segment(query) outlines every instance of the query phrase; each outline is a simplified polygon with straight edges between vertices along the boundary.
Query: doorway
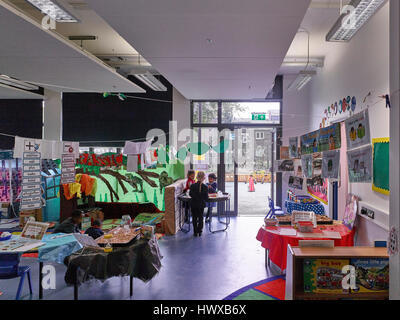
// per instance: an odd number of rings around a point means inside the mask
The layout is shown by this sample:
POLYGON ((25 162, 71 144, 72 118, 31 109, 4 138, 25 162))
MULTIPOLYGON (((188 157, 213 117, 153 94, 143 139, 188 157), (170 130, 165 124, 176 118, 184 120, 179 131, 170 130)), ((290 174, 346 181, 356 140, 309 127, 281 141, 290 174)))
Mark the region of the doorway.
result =
POLYGON ((271 197, 275 202, 275 177, 272 170, 276 152, 276 133, 281 126, 281 100, 271 100, 258 102, 234 101, 193 101, 191 110, 192 126, 195 138, 191 142, 203 143, 209 146, 215 146, 223 141, 228 142, 230 148, 222 152, 217 152, 213 149, 207 153, 200 156, 194 156, 192 162, 192 168, 210 173, 216 173, 218 178, 218 189, 231 195, 230 215, 251 216, 265 216, 268 211, 268 198, 271 197))

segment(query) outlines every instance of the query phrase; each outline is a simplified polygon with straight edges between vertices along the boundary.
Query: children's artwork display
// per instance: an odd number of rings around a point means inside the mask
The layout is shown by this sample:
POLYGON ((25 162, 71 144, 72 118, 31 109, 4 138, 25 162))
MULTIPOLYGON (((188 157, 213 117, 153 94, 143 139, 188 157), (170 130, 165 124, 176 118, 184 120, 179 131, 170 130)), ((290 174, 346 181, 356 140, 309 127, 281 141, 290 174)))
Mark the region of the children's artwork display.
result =
POLYGON ((322 154, 320 153, 314 153, 312 156, 312 168, 313 172, 312 173, 313 177, 317 176, 321 176, 322 172, 322 154))
POLYGON ((364 145, 370 144, 371 139, 370 136, 370 131, 369 116, 368 109, 364 111, 355 115, 347 120, 345 122, 347 141, 347 146, 348 150, 352 150, 352 149, 360 147, 364 145))
POLYGON ((345 259, 305 259, 303 263, 304 292, 309 293, 334 294, 345 293, 350 293, 342 288, 342 282, 344 275, 342 272, 343 267, 348 266, 351 260, 345 259))
POLYGON ((356 272, 356 289, 352 289, 352 293, 380 292, 387 292, 389 289, 389 259, 382 258, 378 259, 374 259, 351 259, 351 265, 355 266, 356 272))
POLYGON ((387 195, 390 195, 389 172, 389 148, 390 138, 381 138, 379 139, 373 139, 373 182, 372 189, 377 192, 387 195))
POLYGON ((340 155, 340 150, 336 150, 332 151, 327 151, 323 153, 322 164, 322 178, 334 179, 338 179, 339 177, 340 155))
POLYGON ((310 195, 320 201, 326 205, 328 204, 328 187, 329 183, 328 179, 324 179, 323 180, 321 176, 316 176, 311 179, 307 179, 307 190, 310 195))
POLYGON ((317 130, 307 134, 300 137, 301 150, 301 154, 303 155, 326 151, 331 150, 340 149, 341 145, 341 136, 340 123, 336 123, 328 127, 317 130))
POLYGON ((276 160, 276 165, 277 169, 276 172, 294 172, 295 168, 294 167, 294 161, 292 160, 278 160, 277 162, 276 160))
POLYGON ((290 154, 289 147, 287 146, 281 146, 280 149, 280 159, 290 159, 290 154))
POLYGON ((372 182, 372 146, 370 145, 365 147, 346 152, 348 156, 349 176, 349 183, 368 183, 372 182))
POLYGON ((318 152, 324 152, 324 151, 340 149, 341 145, 341 134, 340 123, 336 123, 326 128, 321 128, 320 131, 318 141, 318 152))
POLYGON ((312 178, 313 172, 313 166, 312 168, 313 159, 311 154, 307 154, 309 155, 303 155, 301 158, 303 174, 305 178, 310 179, 312 178))
POLYGON ((293 159, 297 159, 299 157, 298 148, 298 137, 291 137, 293 138, 289 138, 289 157, 293 159))
POLYGON ((295 176, 291 176, 289 177, 289 181, 288 183, 289 187, 296 189, 301 190, 303 189, 303 185, 304 179, 300 177, 295 176))
POLYGON ((301 150, 301 154, 304 155, 311 154, 317 152, 318 152, 318 142, 319 138, 320 130, 317 130, 304 135, 300 137, 301 150))

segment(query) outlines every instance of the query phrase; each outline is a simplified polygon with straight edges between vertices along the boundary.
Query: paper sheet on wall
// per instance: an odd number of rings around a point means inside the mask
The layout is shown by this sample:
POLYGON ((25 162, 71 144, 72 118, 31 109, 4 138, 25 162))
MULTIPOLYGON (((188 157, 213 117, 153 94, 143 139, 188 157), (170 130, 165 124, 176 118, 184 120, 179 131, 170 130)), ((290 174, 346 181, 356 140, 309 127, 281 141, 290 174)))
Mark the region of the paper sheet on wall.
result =
POLYGON ((322 164, 322 178, 334 179, 338 179, 339 177, 340 154, 340 150, 337 150, 333 151, 328 151, 323 153, 322 164))
POLYGON ((368 183, 372 182, 372 146, 371 145, 364 147, 347 152, 348 157, 348 161, 349 181, 351 183, 368 183))
POLYGON ((79 142, 67 142, 46 140, 26 138, 20 137, 15 137, 14 158, 23 158, 23 154, 25 151, 32 152, 41 152, 41 159, 60 159, 64 151, 64 144, 67 143, 71 149, 73 154, 74 154, 75 158, 79 158, 79 142))
POLYGON ((345 121, 346 134, 347 138, 347 150, 351 150, 371 143, 370 133, 370 129, 369 116, 368 110, 366 110, 358 114, 357 114, 345 121))

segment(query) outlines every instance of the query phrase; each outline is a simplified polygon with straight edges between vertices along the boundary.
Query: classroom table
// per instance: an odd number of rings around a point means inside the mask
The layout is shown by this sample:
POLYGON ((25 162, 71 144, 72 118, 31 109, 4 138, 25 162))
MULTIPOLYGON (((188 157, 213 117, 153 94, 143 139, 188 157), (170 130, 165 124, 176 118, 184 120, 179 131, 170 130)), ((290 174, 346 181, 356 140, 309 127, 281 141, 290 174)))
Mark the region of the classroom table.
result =
POLYGON ((53 263, 63 264, 66 257, 79 250, 84 248, 74 236, 73 234, 63 234, 59 233, 57 234, 46 234, 42 240, 45 244, 44 246, 38 248, 39 272, 39 299, 43 299, 43 292, 42 281, 43 277, 42 270, 43 272, 44 263, 54 262, 53 263))
POLYGON ((300 203, 288 200, 286 200, 285 203, 286 213, 290 214, 294 211, 304 211, 308 212, 310 211, 316 213, 314 214, 323 215, 325 214, 325 210, 323 205, 322 204, 318 202, 314 203, 300 203))
MULTIPOLYGON (((212 227, 212 216, 210 217, 210 221, 208 224, 209 231, 212 233, 223 232, 227 230, 230 224, 230 194, 226 193, 221 194, 216 197, 209 197, 208 203, 217 203, 217 216, 218 222, 224 225, 224 227, 220 229, 214 230, 212 227)), ((183 194, 177 197, 180 203, 179 208, 179 222, 180 230, 186 233, 190 232, 191 228, 191 219, 190 205, 191 197, 186 194, 183 194), (189 214, 188 221, 185 221, 185 206, 189 206, 189 214), (184 226, 187 222, 189 228, 185 229, 184 226)))
POLYGON ((67 267, 65 278, 66 283, 74 286, 74 300, 78 300, 78 291, 79 285, 92 279, 104 281, 112 277, 130 276, 130 297, 133 293, 133 278, 137 278, 145 282, 151 280, 159 271, 161 267, 161 255, 156 237, 154 236, 150 239, 146 239, 142 238, 125 247, 113 247, 113 251, 109 253, 90 247, 86 247, 65 258, 64 263, 67 267))
POLYGON ((354 246, 354 239, 355 229, 351 230, 339 222, 335 222, 334 225, 323 225, 316 227, 314 235, 300 234, 302 236, 296 235, 284 235, 280 234, 282 229, 291 230, 295 230, 294 228, 285 226, 281 227, 266 227, 264 226, 259 229, 256 239, 261 242, 261 246, 266 249, 266 253, 270 261, 272 261, 283 272, 286 268, 287 249, 289 244, 294 247, 299 245, 299 240, 334 240, 335 247, 346 246, 354 246), (323 232, 334 232, 340 234, 341 239, 335 239, 329 236, 325 237, 323 232))

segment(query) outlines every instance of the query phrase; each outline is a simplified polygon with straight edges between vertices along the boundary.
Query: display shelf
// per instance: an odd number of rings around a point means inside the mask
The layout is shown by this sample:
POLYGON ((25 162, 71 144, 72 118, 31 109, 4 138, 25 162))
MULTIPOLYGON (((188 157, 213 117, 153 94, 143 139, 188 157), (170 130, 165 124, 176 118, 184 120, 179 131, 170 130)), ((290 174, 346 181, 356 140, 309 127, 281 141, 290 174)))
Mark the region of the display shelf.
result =
POLYGON ((288 244, 287 257, 286 284, 286 300, 342 300, 351 299, 384 300, 389 298, 389 293, 387 292, 350 293, 304 293, 303 259, 315 258, 320 259, 342 259, 365 258, 389 258, 386 248, 362 247, 341 247, 329 248, 307 247, 292 247, 288 244))

